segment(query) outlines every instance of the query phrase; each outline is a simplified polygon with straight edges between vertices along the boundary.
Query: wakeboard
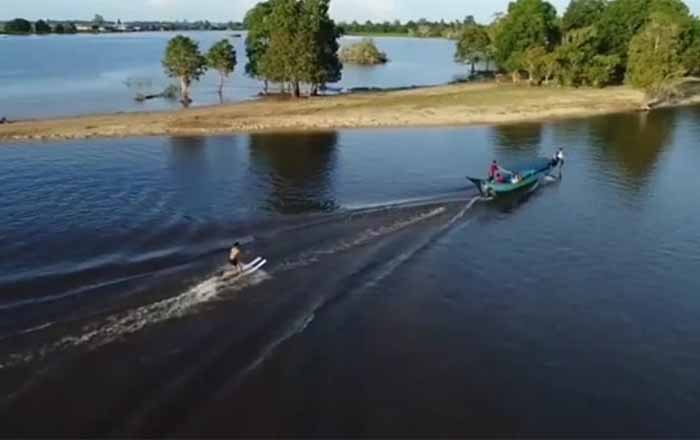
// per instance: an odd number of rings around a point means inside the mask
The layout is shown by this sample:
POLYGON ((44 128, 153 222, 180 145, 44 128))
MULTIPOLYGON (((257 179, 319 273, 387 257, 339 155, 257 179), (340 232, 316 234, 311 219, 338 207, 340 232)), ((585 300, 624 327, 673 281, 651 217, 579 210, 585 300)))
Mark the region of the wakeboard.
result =
POLYGON ((224 271, 219 274, 220 281, 230 281, 245 277, 251 275, 256 272, 266 264, 268 260, 258 257, 249 263, 244 265, 243 266, 240 272, 233 269, 229 269, 224 271))

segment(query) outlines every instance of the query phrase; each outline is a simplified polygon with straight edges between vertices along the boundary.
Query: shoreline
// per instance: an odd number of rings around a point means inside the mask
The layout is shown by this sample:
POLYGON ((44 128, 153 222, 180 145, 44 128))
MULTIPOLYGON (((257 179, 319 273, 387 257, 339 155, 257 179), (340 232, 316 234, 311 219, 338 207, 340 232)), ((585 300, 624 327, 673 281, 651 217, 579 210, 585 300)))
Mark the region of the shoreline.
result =
POLYGON ((202 136, 269 131, 324 131, 342 129, 454 126, 517 123, 592 116, 609 113, 639 110, 644 102, 644 93, 625 86, 596 89, 545 87, 529 87, 525 85, 505 85, 490 82, 427 87, 400 91, 359 93, 311 98, 294 99, 266 98, 250 101, 177 110, 89 115, 51 119, 22 120, 0 125, 0 142, 68 140, 73 139, 137 137, 152 136, 202 136))

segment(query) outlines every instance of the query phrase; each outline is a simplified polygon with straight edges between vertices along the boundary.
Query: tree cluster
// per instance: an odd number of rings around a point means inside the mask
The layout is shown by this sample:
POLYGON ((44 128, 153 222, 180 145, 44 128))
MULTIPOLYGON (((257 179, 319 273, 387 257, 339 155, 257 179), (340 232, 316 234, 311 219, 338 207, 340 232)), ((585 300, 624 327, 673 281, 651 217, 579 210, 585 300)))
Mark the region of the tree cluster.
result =
POLYGON ((205 56, 200 52, 198 43, 190 38, 179 34, 168 42, 162 64, 168 76, 179 80, 181 97, 183 104, 187 105, 191 102, 190 89, 193 81, 198 81, 206 72, 209 67, 215 70, 220 74, 219 94, 223 92, 224 80, 234 71, 237 61, 235 49, 227 39, 223 39, 212 46, 205 56))
POLYGON ((248 30, 246 41, 248 60, 246 71, 250 76, 263 80, 267 86, 268 82, 280 83, 284 90, 288 90, 296 97, 301 96, 301 84, 307 84, 310 94, 316 94, 325 84, 337 82, 341 79, 342 65, 338 56, 340 29, 328 15, 330 0, 268 0, 258 4, 246 14, 245 23, 248 30))
POLYGON ((22 18, 16 18, 4 24, 3 32, 7 34, 16 35, 26 35, 34 33, 39 34, 46 34, 52 33, 62 34, 75 33, 78 31, 74 23, 57 23, 52 27, 46 20, 39 20, 32 24, 30 21, 22 18))
POLYGON ((427 38, 447 38, 454 39, 458 38, 465 26, 474 22, 473 17, 469 16, 462 21, 459 20, 448 22, 444 20, 436 21, 430 21, 424 18, 415 21, 411 20, 404 23, 398 20, 392 21, 376 22, 368 21, 361 23, 354 21, 350 23, 339 23, 343 33, 372 35, 393 34, 427 38))
POLYGON ((383 64, 387 62, 388 58, 386 54, 378 49, 374 41, 370 38, 363 38, 361 41, 343 48, 340 53, 341 62, 364 65, 372 65, 383 64))
POLYGON ((693 74, 700 70, 700 22, 690 15, 688 8, 681 0, 572 0, 562 17, 558 18, 555 8, 545 0, 516 0, 510 4, 507 12, 487 26, 474 23, 465 27, 457 44, 456 59, 471 64, 473 72, 476 64, 493 60, 499 69, 512 75, 515 81, 525 75, 530 84, 537 85, 554 81, 562 85, 599 87, 625 82, 653 93, 671 80, 693 74))

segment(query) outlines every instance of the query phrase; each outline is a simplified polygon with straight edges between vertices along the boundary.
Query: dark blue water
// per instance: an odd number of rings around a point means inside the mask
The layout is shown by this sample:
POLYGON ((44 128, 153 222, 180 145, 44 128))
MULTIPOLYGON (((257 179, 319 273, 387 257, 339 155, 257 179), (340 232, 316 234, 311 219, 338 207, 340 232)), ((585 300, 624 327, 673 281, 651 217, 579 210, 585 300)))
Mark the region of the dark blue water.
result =
POLYGON ((700 259, 699 205, 692 198, 698 187, 700 110, 691 108, 643 114, 627 114, 552 123, 494 127, 347 131, 304 135, 267 134, 206 138, 159 138, 6 145, 0 149, 0 218, 0 380, 3 432, 10 435, 353 436, 423 435, 696 436, 700 389, 695 375, 700 367, 699 279, 695 271, 700 259), (562 179, 501 201, 476 201, 464 175, 484 175, 491 159, 509 162, 550 154, 561 145, 568 156, 562 179), (241 284, 217 285, 215 273, 223 267, 228 245, 241 239, 248 257, 260 255, 270 260, 265 269, 241 284))
MULTIPOLYGON (((159 93, 173 81, 164 74, 161 62, 168 40, 177 34, 168 32, 98 35, 9 36, 0 40, 0 116, 10 119, 41 118, 96 113, 161 110, 178 108, 179 102, 159 99, 139 103, 133 100, 137 94, 159 93)), ((466 72, 466 67, 453 61, 455 42, 441 39, 385 38, 376 38, 377 45, 390 56, 391 62, 381 66, 369 67, 345 65, 342 82, 332 85, 341 88, 364 87, 398 87, 443 84, 466 72)), ((190 32, 185 34, 197 41, 202 51, 206 51, 217 41, 227 37, 237 51, 238 64, 234 73, 227 81, 223 97, 225 103, 254 98, 262 89, 262 84, 244 75, 246 61, 244 37, 234 39, 232 32, 190 32)), ((219 73, 211 72, 193 86, 194 105, 208 105, 221 103, 218 94, 219 73)), ((357 37, 345 37, 340 40, 341 46, 357 42, 357 37)))

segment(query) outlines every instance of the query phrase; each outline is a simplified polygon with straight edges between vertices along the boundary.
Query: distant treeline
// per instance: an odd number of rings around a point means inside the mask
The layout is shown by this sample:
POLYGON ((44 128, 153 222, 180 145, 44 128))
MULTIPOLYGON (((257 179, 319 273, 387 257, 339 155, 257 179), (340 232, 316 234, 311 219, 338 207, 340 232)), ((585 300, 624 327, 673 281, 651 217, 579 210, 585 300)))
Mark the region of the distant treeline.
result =
POLYGON ((183 21, 170 22, 162 21, 139 21, 123 22, 119 19, 115 22, 106 20, 100 15, 95 15, 92 21, 76 20, 39 20, 32 22, 23 18, 17 18, 4 23, 0 23, 0 33, 15 35, 40 34, 49 34, 102 33, 125 32, 160 31, 176 31, 243 30, 243 23, 239 22, 217 23, 212 23, 208 21, 197 21, 193 22, 183 21))
POLYGON ((362 34, 371 35, 394 34, 403 34, 409 36, 429 38, 431 37, 457 39, 466 25, 475 23, 473 16, 467 16, 464 20, 447 22, 443 20, 439 21, 430 21, 424 18, 415 21, 411 20, 404 23, 398 20, 392 22, 388 21, 373 23, 375 22, 369 21, 362 23, 355 21, 350 23, 344 22, 339 23, 340 30, 346 34, 362 34))

